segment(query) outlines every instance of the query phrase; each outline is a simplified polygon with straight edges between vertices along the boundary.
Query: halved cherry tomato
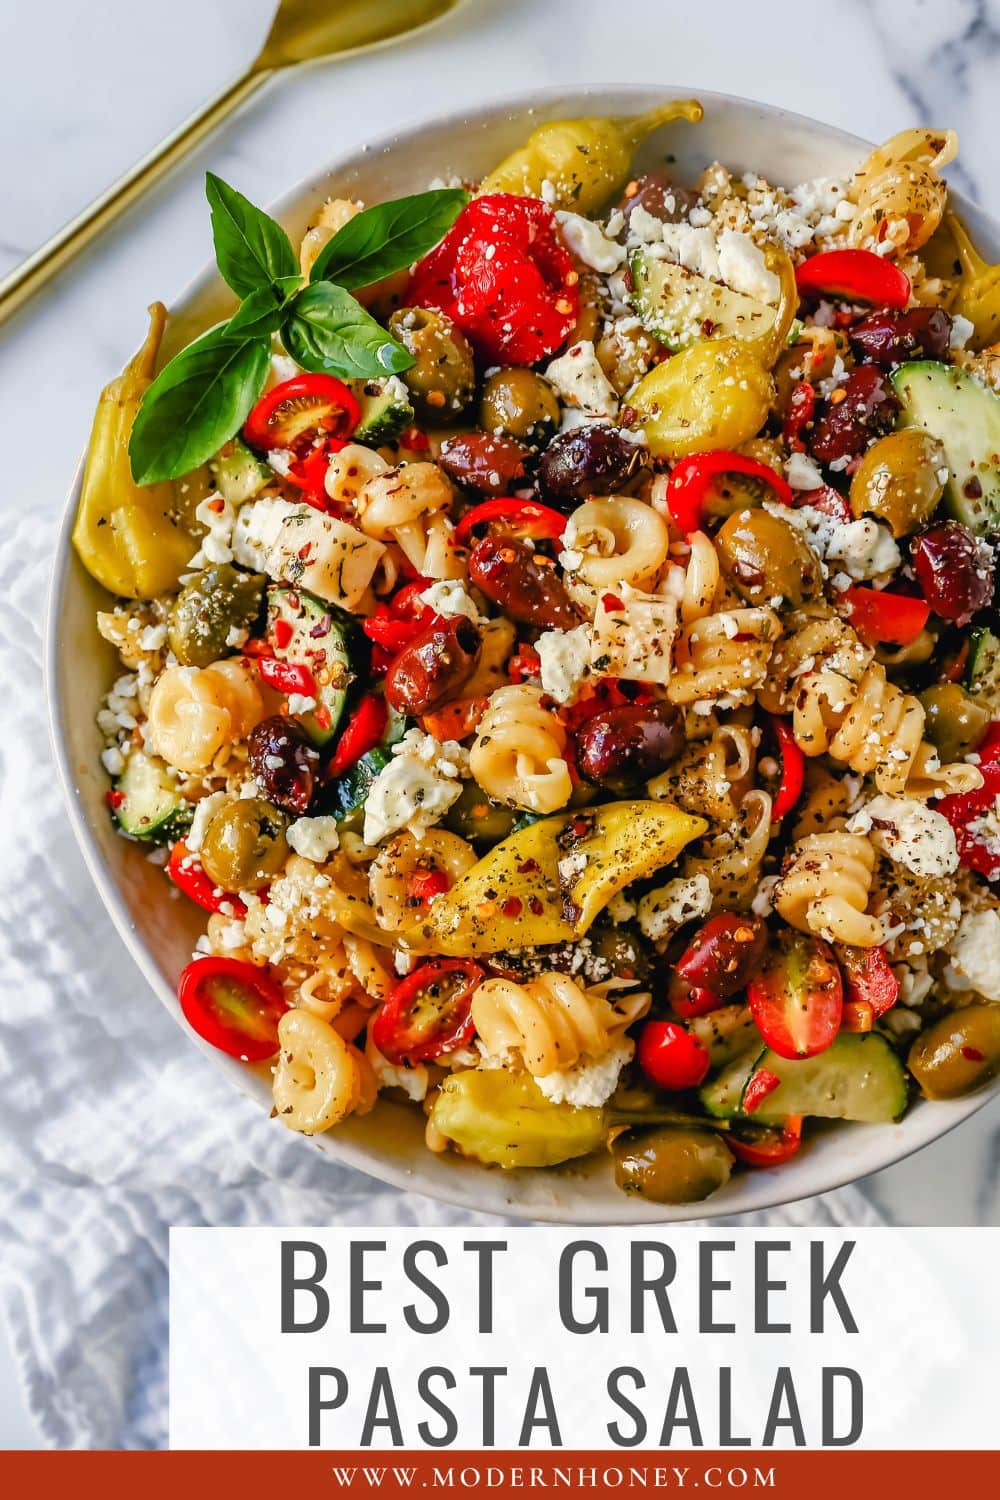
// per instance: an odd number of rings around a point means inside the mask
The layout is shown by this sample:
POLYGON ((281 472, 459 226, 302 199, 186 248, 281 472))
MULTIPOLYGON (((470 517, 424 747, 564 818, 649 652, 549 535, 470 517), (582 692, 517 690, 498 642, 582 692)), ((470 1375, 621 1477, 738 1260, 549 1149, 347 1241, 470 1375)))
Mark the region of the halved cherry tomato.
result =
POLYGON ((469 510, 460 520, 455 530, 454 539, 458 546, 468 546, 475 530, 480 527, 501 529, 505 535, 536 540, 560 540, 568 523, 568 516, 537 502, 508 498, 497 498, 485 501, 469 510))
POLYGON ((726 1135, 726 1142, 733 1154, 747 1165, 764 1168, 781 1165, 795 1155, 801 1145, 802 1131, 802 1116, 789 1116, 782 1128, 737 1126, 726 1135))
POLYGON ((841 968, 846 1001, 868 1005, 875 1017, 880 1017, 895 1005, 899 995, 899 983, 889 963, 884 947, 861 948, 838 944, 836 952, 841 968))
POLYGON ((259 656, 257 660, 257 669, 262 680, 277 692, 316 698, 317 686, 312 671, 304 664, 290 662, 267 656, 259 656))
POLYGON ((277 1024, 288 1007, 281 986, 266 969, 235 959, 210 956, 193 961, 184 969, 179 982, 178 996, 182 1012, 192 1029, 207 1042, 229 1055, 248 1062, 264 1061, 278 1051, 277 1024))
POLYGON ((780 1086, 780 1080, 770 1069, 758 1068, 748 1081, 744 1089, 741 1104, 744 1113, 749 1115, 755 1112, 769 1095, 780 1086))
POLYGON ((266 452, 281 447, 302 456, 318 442, 331 438, 346 438, 354 429, 360 417, 360 406, 352 391, 341 381, 329 375, 305 373, 282 382, 264 395, 252 409, 244 425, 243 435, 250 445, 266 452))
POLYGON ((710 1013, 726 1004, 726 1000, 720 995, 690 985, 672 969, 667 982, 667 1002, 675 1015, 684 1020, 710 1013))
POLYGON ((502 193, 481 196, 468 204, 441 243, 416 265, 405 295, 407 305, 441 309, 457 324, 487 363, 531 365, 563 344, 576 322, 579 308, 578 276, 551 209, 538 198, 502 193))
POLYGON ((670 514, 677 528, 685 535, 700 529, 705 518, 705 502, 712 483, 721 474, 734 473, 757 479, 768 485, 784 504, 791 506, 793 502, 792 490, 783 476, 769 466, 742 454, 727 450, 717 450, 691 455, 679 461, 670 475, 666 498, 670 514))
POLYGON ((840 970, 829 945, 823 939, 787 930, 768 959, 763 969, 751 979, 748 988, 748 999, 752 1016, 766 1044, 781 1057, 792 1059, 810 1057, 823 1051, 832 1044, 840 1028, 843 1004, 843 988, 840 970))
POLYGON ((718 912, 706 921, 674 966, 678 974, 692 986, 727 999, 744 988, 763 962, 767 944, 767 928, 760 917, 729 912, 718 912))
POLYGON ((813 419, 815 411, 816 395, 814 387, 807 381, 801 381, 793 387, 782 429, 782 434, 787 445, 793 451, 804 451, 806 445, 801 434, 813 419))
POLYGON ((471 1042, 474 1032, 471 1010, 472 995, 485 974, 479 965, 465 959, 437 959, 422 965, 398 984, 378 1012, 372 1025, 372 1038, 379 1052, 392 1064, 415 1064, 441 1057, 471 1042))
POLYGON ((383 695, 371 693, 363 698, 346 723, 328 765, 328 771, 331 776, 339 776, 379 743, 385 731, 388 720, 388 707, 383 695))
POLYGON ((884 644, 906 645, 916 640, 926 625, 930 612, 930 605, 922 598, 854 585, 842 596, 850 622, 865 641, 873 645, 884 644))
POLYGON ((897 265, 871 251, 854 248, 821 252, 801 263, 796 269, 796 280, 801 296, 827 296, 854 301, 868 302, 894 309, 906 308, 910 298, 911 287, 909 279, 897 265))
POLYGON ((710 1064, 710 1054, 697 1038, 677 1023, 664 1021, 648 1021, 639 1035, 636 1055, 639 1065, 657 1087, 672 1091, 679 1091, 699 1086, 707 1074, 710 1064))
POLYGON ((773 823, 780 822, 796 805, 803 791, 805 770, 805 756, 795 739, 791 724, 787 721, 776 716, 769 716, 770 726, 776 742, 781 766, 781 779, 772 803, 771 818, 773 823))
POLYGON ((203 909, 213 913, 224 912, 229 916, 240 917, 246 916, 246 907, 237 895, 223 891, 214 884, 203 868, 196 854, 191 853, 183 840, 178 840, 171 850, 166 869, 167 875, 183 894, 203 909))

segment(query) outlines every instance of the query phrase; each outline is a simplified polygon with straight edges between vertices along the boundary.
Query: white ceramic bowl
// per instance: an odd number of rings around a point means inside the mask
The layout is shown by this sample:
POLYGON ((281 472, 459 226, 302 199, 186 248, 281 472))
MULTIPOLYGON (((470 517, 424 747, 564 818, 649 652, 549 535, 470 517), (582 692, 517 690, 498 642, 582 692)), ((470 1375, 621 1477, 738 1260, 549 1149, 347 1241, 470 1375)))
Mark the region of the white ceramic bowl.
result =
MULTIPOLYGON (((739 1173, 726 1188, 703 1204, 673 1208, 645 1203, 616 1190, 606 1156, 545 1171, 503 1172, 425 1150, 420 1112, 383 1099, 373 1114, 314 1140, 321 1150, 384 1181, 471 1208, 545 1221, 624 1223, 675 1221, 759 1210, 837 1187, 891 1164, 947 1132, 985 1103, 989 1091, 951 1102, 918 1103, 898 1126, 837 1125, 819 1132, 792 1162, 778 1169, 739 1173)), ((66 506, 49 614, 48 682, 55 747, 74 828, 108 912, 160 1001, 182 1025, 174 988, 203 924, 194 905, 166 900, 162 873, 145 860, 141 849, 114 835, 107 813, 95 709, 116 672, 114 654, 97 636, 93 614, 108 598, 86 574, 69 543, 79 490, 79 473, 66 506)), ((318 204, 330 194, 362 197, 369 202, 419 190, 436 176, 478 178, 543 120, 584 115, 625 115, 649 109, 671 93, 684 98, 689 92, 616 85, 574 91, 552 90, 415 125, 332 164, 328 175, 299 185, 278 202, 275 211, 294 238, 304 232, 318 204)), ((703 93, 704 123, 666 127, 647 143, 637 159, 649 165, 671 152, 680 180, 690 180, 715 157, 738 171, 754 170, 785 186, 819 175, 848 174, 870 148, 865 141, 799 116, 748 101, 703 93)), ((231 308, 232 298, 211 266, 200 274, 174 305, 168 337, 171 351, 231 308)), ((271 1097, 265 1074, 241 1066, 191 1036, 232 1079, 268 1110, 271 1097)), ((956 195, 978 245, 993 259, 1000 258, 1000 227, 956 195)))

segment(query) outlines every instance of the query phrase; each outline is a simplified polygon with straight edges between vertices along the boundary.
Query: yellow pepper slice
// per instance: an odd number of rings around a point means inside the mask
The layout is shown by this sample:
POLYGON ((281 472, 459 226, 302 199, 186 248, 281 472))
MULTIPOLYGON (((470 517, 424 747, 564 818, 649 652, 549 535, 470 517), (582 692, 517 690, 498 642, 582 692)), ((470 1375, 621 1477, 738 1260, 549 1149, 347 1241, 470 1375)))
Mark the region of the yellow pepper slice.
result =
POLYGON ((702 341, 687 348, 658 365, 643 378, 629 399, 653 455, 675 460, 691 454, 718 449, 735 449, 756 435, 767 418, 773 395, 773 382, 753 343, 730 337, 702 341))
POLYGON ((672 862, 686 845, 705 831, 707 823, 668 803, 635 799, 561 813, 541 820, 509 836, 478 861, 450 890, 435 899, 420 926, 405 933, 401 940, 412 949, 454 956, 473 956, 524 947, 572 941, 582 936, 614 895, 635 880, 642 879, 672 862))
POLYGON ((454 1072, 445 1080, 435 1098, 429 1117, 430 1127, 446 1139, 463 1155, 505 1168, 550 1166, 594 1152, 603 1144, 609 1126, 603 1108, 573 1106, 548 1100, 530 1075, 516 1075, 502 1069, 454 1072))
POLYGON ((523 146, 509 155, 483 180, 480 191, 484 194, 502 192, 540 197, 543 183, 550 183, 555 192, 554 207, 585 214, 595 211, 627 183, 634 149, 656 128, 680 118, 696 124, 703 116, 703 107, 695 100, 671 101, 640 116, 617 118, 593 117, 549 122, 536 128, 523 146))
POLYGON ((195 550, 196 543, 176 518, 174 488, 171 482, 139 487, 132 478, 127 444, 142 397, 152 381, 168 312, 160 302, 149 307, 150 325, 144 344, 119 376, 102 391, 94 419, 73 538, 76 550, 88 572, 113 594, 144 600, 174 588, 195 550))
POLYGON ((975 333, 972 342, 974 348, 981 349, 1000 340, 1000 264, 990 265, 976 250, 966 229, 954 214, 946 213, 945 219, 946 226, 954 242, 956 254, 961 266, 957 295, 952 311, 968 319, 974 325, 975 333))

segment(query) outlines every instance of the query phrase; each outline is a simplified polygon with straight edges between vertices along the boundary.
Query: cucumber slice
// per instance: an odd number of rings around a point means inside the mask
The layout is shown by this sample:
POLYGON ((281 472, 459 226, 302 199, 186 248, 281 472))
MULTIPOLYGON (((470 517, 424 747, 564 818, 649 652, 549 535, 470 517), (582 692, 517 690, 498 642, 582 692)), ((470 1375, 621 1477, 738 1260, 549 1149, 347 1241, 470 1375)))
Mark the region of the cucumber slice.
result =
POLYGON ((727 1064, 715 1078, 703 1085, 699 1091, 700 1102, 707 1113, 715 1118, 724 1119, 735 1118, 741 1114, 741 1100, 746 1085, 759 1060, 760 1054, 759 1046, 749 1051, 745 1051, 727 1064))
POLYGON ((413 422, 414 412, 406 386, 398 376, 391 376, 383 380, 372 380, 365 383, 358 396, 361 407, 361 416, 352 436, 353 440, 376 446, 394 441, 404 429, 413 422))
POLYGON ((713 1069, 724 1065, 744 1055, 751 1046, 756 1050, 759 1045, 760 1035, 748 1006, 743 1004, 731 1004, 700 1016, 693 1017, 688 1023, 688 1028, 709 1053, 713 1069))
POLYGON ((379 745, 366 753, 330 786, 328 794, 330 809, 340 825, 348 831, 361 833, 364 819, 364 807, 374 781, 378 775, 391 761, 391 749, 379 745))
POLYGON ((766 1049, 755 1061, 753 1071, 763 1067, 782 1081, 752 1114, 753 1121, 763 1124, 779 1123, 792 1114, 875 1123, 889 1123, 899 1119, 907 1108, 909 1092, 905 1067, 884 1037, 874 1032, 862 1034, 841 1032, 829 1048, 808 1060, 787 1060, 766 1049))
POLYGON ((972 631, 966 676, 966 686, 979 704, 989 712, 992 718, 1000 718, 1000 640, 990 628, 984 627, 972 631))
POLYGON ((214 484, 225 500, 237 506, 253 498, 274 479, 274 474, 270 467, 261 461, 241 439, 235 437, 209 462, 214 484))
POLYGON ((775 310, 768 305, 670 262, 636 251, 629 262, 633 284, 632 303, 645 327, 674 352, 709 335, 747 339, 760 337, 774 324, 775 310))
POLYGON ((342 716, 348 689, 354 679, 349 644, 353 630, 351 620, 305 590, 274 586, 267 590, 267 638, 278 659, 309 667, 317 684, 317 711, 299 716, 303 727, 317 746, 322 747, 334 736, 342 716))
POLYGON ((891 377, 902 407, 898 422, 899 426, 921 426, 942 442, 949 471, 944 500, 953 515, 977 535, 1000 528, 1000 398, 966 371, 935 361, 915 361, 902 365, 891 377))
POLYGON ((133 838, 155 844, 165 843, 181 836, 191 823, 195 808, 180 795, 177 782, 163 761, 134 748, 128 757, 125 768, 114 784, 114 791, 122 798, 113 809, 113 818, 122 832, 133 838))

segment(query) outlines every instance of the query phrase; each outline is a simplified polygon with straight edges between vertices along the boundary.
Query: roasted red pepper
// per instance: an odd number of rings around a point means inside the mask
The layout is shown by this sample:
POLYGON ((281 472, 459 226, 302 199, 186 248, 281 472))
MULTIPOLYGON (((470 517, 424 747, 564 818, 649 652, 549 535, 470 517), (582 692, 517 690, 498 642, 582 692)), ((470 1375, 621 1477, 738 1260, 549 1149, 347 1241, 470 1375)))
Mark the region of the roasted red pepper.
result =
POLYGON ((330 776, 339 776, 379 743, 384 733, 388 720, 388 709, 385 699, 379 694, 368 694, 359 704, 345 725, 329 763, 328 769, 330 776))
POLYGON ((792 506, 793 496, 789 484, 775 469, 745 455, 728 450, 716 450, 711 452, 691 455, 680 460, 671 473, 667 491, 667 505, 676 527, 685 535, 701 529, 705 516, 706 498, 713 481, 723 474, 733 473, 756 479, 769 486, 783 503, 792 506))
POLYGON ((797 804, 803 790, 805 769, 805 756, 795 739, 790 721, 771 715, 769 722, 777 747, 780 763, 780 781, 772 803, 771 818, 774 823, 780 822, 797 804))
POLYGON ((910 300, 911 288, 909 279, 901 269, 886 258, 864 249, 849 248, 819 253, 801 263, 795 272, 800 295, 814 297, 827 296, 851 301, 871 303, 893 309, 904 309, 910 300))
POLYGON ((262 656, 257 658, 257 669, 262 680, 277 692, 315 698, 317 693, 317 687, 312 671, 304 664, 284 661, 274 657, 262 656))
POLYGON ((980 822, 995 812, 1000 795, 1000 721, 992 725, 978 748, 979 769, 983 777, 983 786, 974 791, 947 796, 934 803, 934 808, 946 817, 954 829, 960 862, 991 881, 1000 880, 1000 848, 980 822))
POLYGON ((764 1068, 758 1068, 751 1077, 745 1087, 742 1098, 741 1106, 745 1114, 753 1114, 769 1095, 780 1086, 780 1079, 772 1072, 764 1068))
POLYGON ((930 614, 930 606, 923 598, 865 587, 853 586, 842 597, 850 622, 865 641, 872 645, 883 644, 907 645, 915 641, 926 625, 930 614))
POLYGON ((876 1019, 894 1006, 899 996, 899 985, 883 947, 859 948, 840 944, 836 950, 843 977, 846 1001, 868 1005, 876 1019))
POLYGON ((362 631, 368 639, 376 643, 392 656, 405 648, 424 628, 424 623, 415 618, 409 619, 395 618, 387 605, 380 604, 372 615, 362 621, 362 631))
POLYGON ((479 528, 498 530, 509 536, 538 540, 559 540, 568 524, 568 516, 537 502, 507 498, 498 498, 485 501, 469 510, 460 520, 455 530, 454 539, 458 546, 468 546, 479 528))

